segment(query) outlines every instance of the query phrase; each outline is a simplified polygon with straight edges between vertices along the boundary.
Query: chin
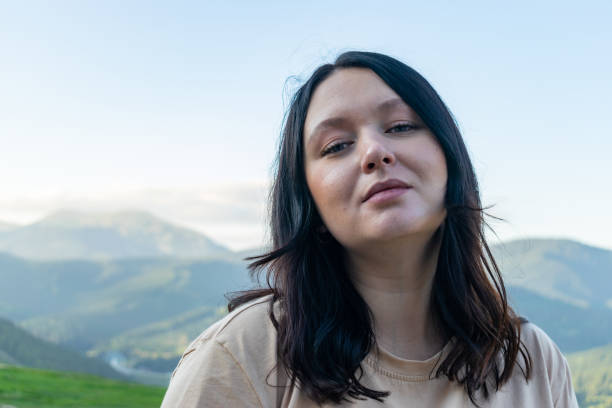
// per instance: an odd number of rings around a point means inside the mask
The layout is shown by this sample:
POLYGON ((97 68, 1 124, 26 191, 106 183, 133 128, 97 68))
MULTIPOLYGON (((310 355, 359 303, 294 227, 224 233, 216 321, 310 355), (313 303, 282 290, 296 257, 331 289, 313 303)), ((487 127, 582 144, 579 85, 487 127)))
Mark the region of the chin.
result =
POLYGON ((437 231, 441 224, 441 220, 421 219, 414 219, 393 219, 373 226, 368 232, 364 234, 371 241, 373 240, 382 242, 408 239, 411 237, 432 235, 437 231))

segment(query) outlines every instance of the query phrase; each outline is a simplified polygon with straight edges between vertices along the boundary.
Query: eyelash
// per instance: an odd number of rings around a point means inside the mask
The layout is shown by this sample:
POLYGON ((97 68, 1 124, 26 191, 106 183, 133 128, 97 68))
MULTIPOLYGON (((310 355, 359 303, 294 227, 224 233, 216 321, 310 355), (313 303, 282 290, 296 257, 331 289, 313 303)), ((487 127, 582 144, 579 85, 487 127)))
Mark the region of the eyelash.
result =
POLYGON ((390 130, 398 128, 408 128, 409 130, 413 130, 417 128, 416 126, 410 123, 402 123, 395 126, 388 130, 390 130))
MULTIPOLYGON (((328 147, 322 152, 322 156, 329 154, 335 153, 342 150, 344 149, 336 150, 339 146, 348 145, 352 144, 352 142, 340 142, 338 143, 332 144, 332 145, 328 147)), ((413 130, 417 128, 415 125, 408 123, 401 123, 389 129, 390 130, 398 128, 408 128, 408 130, 413 130)), ((397 132, 391 132, 394 133, 399 133, 397 132)))

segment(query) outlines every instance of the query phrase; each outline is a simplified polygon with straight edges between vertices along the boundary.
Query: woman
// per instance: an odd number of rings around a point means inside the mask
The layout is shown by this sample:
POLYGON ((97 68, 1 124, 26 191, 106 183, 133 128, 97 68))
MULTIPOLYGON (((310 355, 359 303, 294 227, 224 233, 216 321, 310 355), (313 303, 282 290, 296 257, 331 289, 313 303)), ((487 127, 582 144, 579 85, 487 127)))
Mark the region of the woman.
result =
POLYGON ((414 407, 462 406, 499 407, 577 407, 567 363, 553 342, 539 328, 518 318, 508 305, 502 278, 483 236, 483 214, 475 174, 463 140, 448 109, 428 82, 405 64, 383 54, 347 51, 333 63, 320 66, 294 95, 283 131, 271 201, 272 251, 256 258, 250 266, 253 272, 266 268, 269 288, 249 291, 234 298, 228 306, 230 314, 203 332, 186 350, 174 373, 162 406, 167 407, 275 407, 305 407, 323 405, 414 407))

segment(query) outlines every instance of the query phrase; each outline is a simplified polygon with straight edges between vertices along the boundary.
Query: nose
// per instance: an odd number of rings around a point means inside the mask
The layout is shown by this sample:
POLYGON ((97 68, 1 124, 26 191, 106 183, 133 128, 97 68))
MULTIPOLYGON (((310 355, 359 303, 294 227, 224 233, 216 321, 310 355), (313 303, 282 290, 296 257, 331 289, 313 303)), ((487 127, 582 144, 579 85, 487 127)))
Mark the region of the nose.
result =
POLYGON ((395 163, 396 157, 388 146, 386 146, 382 136, 378 135, 370 135, 370 136, 361 137, 364 144, 365 151, 362 157, 362 161, 361 166, 364 173, 374 172, 378 169, 395 163))

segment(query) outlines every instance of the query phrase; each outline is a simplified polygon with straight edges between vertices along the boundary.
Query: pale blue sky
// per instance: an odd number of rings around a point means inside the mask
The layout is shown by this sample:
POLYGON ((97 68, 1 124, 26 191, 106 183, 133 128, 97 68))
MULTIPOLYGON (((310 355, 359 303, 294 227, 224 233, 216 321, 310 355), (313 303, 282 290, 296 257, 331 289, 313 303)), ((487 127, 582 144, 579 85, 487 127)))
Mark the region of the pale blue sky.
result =
POLYGON ((476 165, 485 204, 496 204, 492 212, 507 219, 510 224, 495 224, 502 239, 524 236, 563 236, 612 249, 612 190, 609 186, 612 173, 612 57, 612 2, 473 2, 427 1, 368 2, 350 1, 338 2, 156 1, 0 1, 0 186, 0 220, 26 223, 60 207, 103 210, 137 206, 205 232, 235 249, 256 244, 261 241, 261 202, 251 205, 249 222, 239 204, 232 224, 232 200, 218 197, 242 197, 236 203, 252 197, 246 192, 267 182, 287 96, 296 84, 289 76, 305 77, 320 63, 330 61, 342 50, 361 49, 388 53, 411 65, 428 78, 454 112, 476 165), (222 207, 223 220, 214 215, 222 207))

